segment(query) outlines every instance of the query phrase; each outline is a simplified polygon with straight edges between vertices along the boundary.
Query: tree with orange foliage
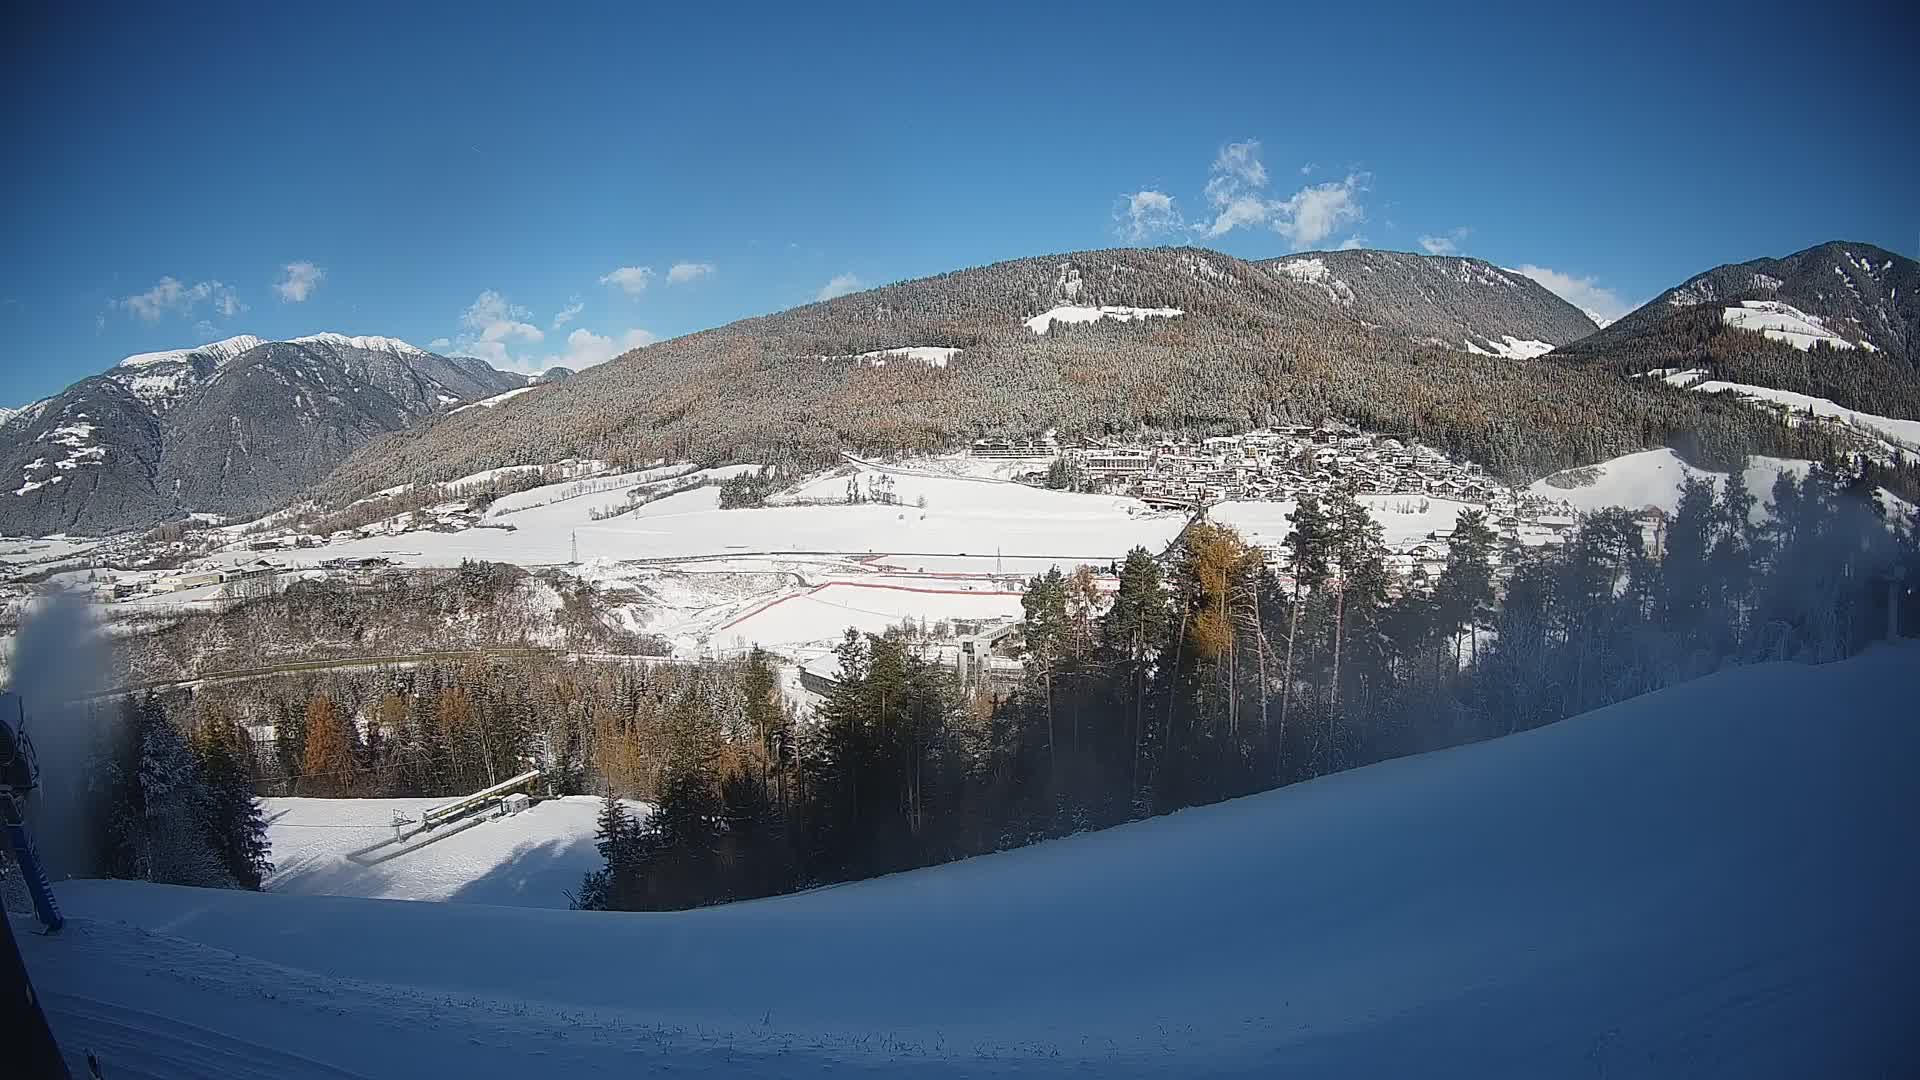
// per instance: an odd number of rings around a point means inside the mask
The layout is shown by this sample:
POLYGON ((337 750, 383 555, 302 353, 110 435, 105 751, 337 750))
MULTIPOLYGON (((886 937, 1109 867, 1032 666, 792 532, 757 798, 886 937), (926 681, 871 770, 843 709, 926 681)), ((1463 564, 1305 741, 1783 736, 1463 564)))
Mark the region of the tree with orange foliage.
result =
POLYGON ((350 735, 345 721, 337 716, 332 700, 322 693, 310 699, 306 712, 306 740, 301 787, 303 794, 326 795, 341 795, 351 791, 354 765, 350 735))

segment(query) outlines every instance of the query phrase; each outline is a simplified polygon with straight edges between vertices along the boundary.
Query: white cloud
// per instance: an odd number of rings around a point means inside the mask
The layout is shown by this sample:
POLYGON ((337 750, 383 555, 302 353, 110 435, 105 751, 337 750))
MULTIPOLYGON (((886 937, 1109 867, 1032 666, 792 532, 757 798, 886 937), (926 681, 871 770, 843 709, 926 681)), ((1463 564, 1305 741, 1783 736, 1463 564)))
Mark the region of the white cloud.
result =
POLYGON ((296 261, 284 265, 286 278, 273 284, 273 288, 283 302, 298 303, 306 301, 325 279, 326 271, 309 261, 296 261))
POLYGON ((860 290, 865 286, 856 275, 850 272, 837 275, 818 291, 816 300, 825 301, 860 290))
POLYGON ((687 262, 680 262, 675 264, 668 270, 667 281, 669 285, 689 283, 713 274, 716 269, 712 264, 687 262))
POLYGON ((1317 246, 1337 231, 1365 220, 1364 209, 1357 196, 1367 190, 1370 180, 1366 174, 1350 174, 1344 180, 1305 187, 1280 205, 1272 223, 1273 229, 1288 239, 1296 250, 1317 246))
POLYGON ((1268 175, 1260 156, 1260 145, 1257 139, 1237 143, 1229 143, 1218 153, 1212 167, 1214 178, 1209 184, 1210 191, 1214 183, 1229 181, 1254 188, 1265 187, 1268 181, 1268 175))
POLYGON ((1509 268, 1533 280, 1575 306, 1580 308, 1597 321, 1612 321, 1631 311, 1636 305, 1623 300, 1614 290, 1601 286, 1593 276, 1577 276, 1530 264, 1509 268))
POLYGON ((1365 212, 1359 196, 1370 187, 1370 175, 1356 171, 1341 180, 1306 186, 1285 199, 1274 199, 1265 194, 1270 177, 1260 158, 1260 144, 1255 140, 1227 144, 1216 157, 1204 193, 1215 212, 1212 221, 1198 227, 1209 237, 1218 237, 1237 228, 1265 226, 1287 239, 1295 251, 1318 245, 1340 230, 1365 221, 1365 212))
POLYGON ((616 337, 598 335, 584 328, 577 328, 567 336, 565 353, 547 356, 536 361, 530 358, 523 362, 528 365, 519 369, 531 373, 538 373, 554 366, 564 366, 577 371, 606 362, 630 350, 654 343, 659 338, 650 331, 632 327, 616 337))
POLYGON ((195 333, 204 337, 211 337, 215 335, 219 332, 217 326, 209 321, 203 319, 195 323, 194 328, 195 333))
MULTIPOLYGON (((579 326, 566 335, 563 352, 537 351, 523 348, 546 342, 546 332, 527 321, 531 312, 495 290, 486 290, 461 314, 460 331, 453 339, 437 338, 427 344, 430 350, 478 357, 501 370, 535 375, 557 365, 577 370, 603 363, 627 351, 658 340, 657 334, 633 327, 615 336, 604 336, 579 326)), ((555 315, 554 328, 576 319, 585 306, 577 297, 555 315)))
POLYGON ((485 290, 461 316, 462 332, 452 345, 463 354, 476 356, 498 367, 511 368, 516 364, 509 354, 509 346, 513 343, 539 343, 546 336, 541 329, 525 321, 531 313, 525 307, 513 304, 503 295, 493 290, 485 290))
POLYGON ((644 292, 655 275, 655 271, 648 267, 631 266, 619 268, 599 278, 599 284, 618 287, 629 296, 637 296, 644 292))
POLYGON ((1355 234, 1350 236, 1338 246, 1338 250, 1354 250, 1364 248, 1368 239, 1363 235, 1355 234))
POLYGON ((1468 227, 1462 226, 1440 235, 1422 235, 1418 240, 1419 245, 1428 255, 1455 255, 1459 253, 1459 245, 1472 232, 1468 227))
POLYGON ((1130 195, 1122 195, 1114 212, 1116 234, 1130 243, 1138 243, 1175 232, 1183 227, 1180 215, 1174 204, 1174 196, 1155 190, 1142 190, 1130 195))
POLYGON ((246 310, 246 305, 240 301, 234 289, 217 280, 204 281, 188 285, 170 276, 163 276, 155 286, 143 293, 112 301, 111 306, 126 310, 146 321, 156 321, 168 313, 188 316, 202 303, 208 303, 216 314, 230 318, 246 310))

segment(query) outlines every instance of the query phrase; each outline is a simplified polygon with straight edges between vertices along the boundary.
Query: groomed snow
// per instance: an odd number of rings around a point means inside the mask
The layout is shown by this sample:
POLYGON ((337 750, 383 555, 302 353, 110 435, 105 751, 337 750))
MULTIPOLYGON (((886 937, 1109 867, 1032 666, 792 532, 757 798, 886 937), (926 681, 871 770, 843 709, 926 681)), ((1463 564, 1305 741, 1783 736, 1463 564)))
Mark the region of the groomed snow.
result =
POLYGON ((1151 317, 1173 317, 1183 315, 1183 310, 1175 308, 1145 308, 1125 306, 1105 306, 1097 307, 1068 305, 1057 307, 1026 320, 1024 325, 1035 334, 1045 335, 1053 323, 1080 324, 1108 318, 1123 322, 1151 317))
POLYGON ((57 889, 70 923, 59 936, 15 931, 56 1033, 71 1055, 96 1051, 108 1076, 215 1075, 226 1077, 457 1076, 473 1080, 535 1076, 1143 1076, 1778 1077, 1912 1075, 1911 1001, 1920 1000, 1920 928, 1911 916, 1920 863, 1906 856, 1920 727, 1910 723, 1912 643, 1819 667, 1778 664, 1731 670, 1516 736, 1389 763, 1117 829, 801 895, 677 914, 609 914, 195 890, 127 882, 63 882, 57 889))
MULTIPOLYGON (((603 863, 594 845, 599 800, 581 795, 540 802, 520 814, 489 820, 382 863, 364 865, 347 858, 347 853, 392 838, 395 813, 417 821, 423 811, 454 801, 450 799, 358 799, 272 798, 262 800, 275 870, 265 887, 275 893, 474 903, 561 909, 568 907, 567 892, 577 892, 581 877, 603 863)), ((644 816, 644 803, 629 808, 644 816)))

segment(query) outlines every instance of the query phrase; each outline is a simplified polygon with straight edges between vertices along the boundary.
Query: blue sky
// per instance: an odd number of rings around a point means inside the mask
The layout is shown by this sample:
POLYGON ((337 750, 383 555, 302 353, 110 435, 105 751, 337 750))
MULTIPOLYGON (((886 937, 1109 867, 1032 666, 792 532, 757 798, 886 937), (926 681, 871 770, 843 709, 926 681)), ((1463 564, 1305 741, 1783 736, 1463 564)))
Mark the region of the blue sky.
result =
POLYGON ((1248 258, 1343 244, 1453 251, 1546 270, 1584 307, 1626 307, 1705 267, 1847 238, 1914 255, 1920 239, 1910 17, 1890 3, 1829 15, 1763 5, 1510 11, 1439 17, 1423 5, 988 6, 654 6, 156 6, 114 14, 43 4, 13 14, 4 83, 6 258, 0 261, 0 404, 23 404, 133 353, 248 333, 277 338, 324 330, 397 336, 525 369, 603 359, 633 344, 870 285, 1023 255, 1186 239, 1248 258))

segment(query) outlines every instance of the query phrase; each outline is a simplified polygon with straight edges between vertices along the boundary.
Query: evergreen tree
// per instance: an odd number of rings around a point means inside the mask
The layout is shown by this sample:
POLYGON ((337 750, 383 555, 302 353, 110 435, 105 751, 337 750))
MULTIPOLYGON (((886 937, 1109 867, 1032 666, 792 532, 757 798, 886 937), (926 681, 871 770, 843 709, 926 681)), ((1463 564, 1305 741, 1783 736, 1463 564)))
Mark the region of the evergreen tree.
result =
POLYGON ((273 868, 265 821, 252 784, 252 745, 245 731, 228 716, 222 713, 204 717, 194 739, 200 774, 206 793, 208 839, 228 875, 243 888, 258 890, 273 868))
POLYGON ((124 748, 108 766, 111 865, 116 875, 161 883, 231 888, 235 883, 208 839, 211 800, 186 737, 171 721, 156 696, 150 692, 137 704, 127 698, 120 715, 128 730, 118 742, 124 748))

